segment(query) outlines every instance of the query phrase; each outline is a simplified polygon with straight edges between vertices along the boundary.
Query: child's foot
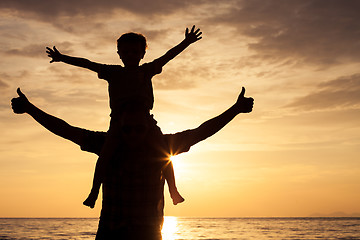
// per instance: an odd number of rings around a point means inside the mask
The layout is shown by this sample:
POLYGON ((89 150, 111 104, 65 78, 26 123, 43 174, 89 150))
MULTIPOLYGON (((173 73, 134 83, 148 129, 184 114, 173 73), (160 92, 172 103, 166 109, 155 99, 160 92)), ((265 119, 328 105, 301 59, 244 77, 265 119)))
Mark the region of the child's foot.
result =
POLYGON ((89 195, 85 201, 84 200, 83 205, 87 206, 91 208, 94 208, 98 195, 98 193, 91 191, 89 195))
POLYGON ((176 205, 185 201, 185 200, 180 194, 177 190, 176 192, 170 194, 173 201, 173 204, 176 205))

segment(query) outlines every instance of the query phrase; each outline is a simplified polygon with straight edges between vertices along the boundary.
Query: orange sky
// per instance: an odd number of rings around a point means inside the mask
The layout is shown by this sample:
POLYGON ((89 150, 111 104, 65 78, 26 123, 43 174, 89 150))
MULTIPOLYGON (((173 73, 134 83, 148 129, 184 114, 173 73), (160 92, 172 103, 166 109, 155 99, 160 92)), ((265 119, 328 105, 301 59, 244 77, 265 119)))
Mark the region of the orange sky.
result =
POLYGON ((192 148, 188 153, 178 156, 174 162, 179 191, 187 201, 173 207, 166 191, 165 214, 179 216, 309 216, 340 212, 360 215, 360 124, 360 31, 359 1, 282 0, 181 1, 153 1, 151 5, 144 0, 127 2, 114 0, 92 1, 55 1, 1 0, 0 5, 0 128, 2 132, 0 164, 0 217, 99 217, 100 204, 93 211, 81 205, 90 188, 96 156, 82 151, 77 146, 46 131, 27 115, 14 115, 10 107, 10 99, 16 96, 16 88, 20 87, 34 104, 51 114, 61 118, 73 125, 92 130, 107 130, 109 112, 106 82, 98 79, 95 73, 60 63, 49 64, 49 59, 45 53, 45 47, 56 45, 61 52, 103 63, 121 64, 116 53, 116 39, 123 33, 129 31, 141 32, 147 37, 149 46, 144 63, 160 56, 183 39, 185 28, 196 24, 203 32, 203 38, 165 66, 162 73, 153 79, 155 98, 154 114, 164 133, 171 133, 195 127, 221 113, 234 103, 242 86, 246 86, 246 95, 255 97, 254 113, 240 115, 216 135, 192 148))

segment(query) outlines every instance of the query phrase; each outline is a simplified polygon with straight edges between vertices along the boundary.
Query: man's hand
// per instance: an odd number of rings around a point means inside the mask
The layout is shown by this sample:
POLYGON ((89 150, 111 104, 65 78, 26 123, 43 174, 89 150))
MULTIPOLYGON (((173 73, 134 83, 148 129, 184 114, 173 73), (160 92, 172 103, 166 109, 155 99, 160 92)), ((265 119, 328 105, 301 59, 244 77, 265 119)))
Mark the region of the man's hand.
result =
POLYGON ((18 87, 17 92, 19 96, 19 97, 11 99, 11 103, 12 107, 14 113, 18 114, 22 114, 27 112, 28 109, 31 104, 28 100, 26 96, 21 92, 20 87, 19 89, 18 87))
POLYGON ((50 58, 52 58, 52 60, 50 62, 50 63, 57 62, 61 61, 62 54, 57 50, 55 46, 54 45, 53 49, 52 49, 48 47, 46 47, 47 51, 46 52, 50 58))
POLYGON ((185 41, 189 44, 191 44, 201 39, 202 37, 201 38, 202 31, 201 33, 199 28, 195 30, 195 25, 193 25, 193 26, 190 31, 190 33, 188 28, 186 28, 185 37, 185 41))
POLYGON ((249 113, 251 112, 253 108, 254 100, 255 99, 251 98, 244 97, 245 93, 245 89, 246 88, 242 87, 242 90, 238 98, 236 104, 235 102, 236 109, 237 109, 239 113, 249 113))

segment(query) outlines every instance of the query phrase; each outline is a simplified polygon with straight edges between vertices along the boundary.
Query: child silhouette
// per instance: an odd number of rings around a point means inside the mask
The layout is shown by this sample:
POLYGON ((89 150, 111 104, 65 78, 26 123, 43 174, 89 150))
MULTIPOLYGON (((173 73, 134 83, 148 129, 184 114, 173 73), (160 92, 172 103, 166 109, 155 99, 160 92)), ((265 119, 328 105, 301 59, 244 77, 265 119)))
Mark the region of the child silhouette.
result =
MULTIPOLYGON (((120 129, 119 118, 121 114, 124 103, 130 101, 141 101, 145 110, 148 112, 153 109, 154 100, 152 84, 151 80, 153 76, 162 72, 162 67, 188 47, 191 44, 201 39, 201 34, 200 29, 195 29, 195 24, 190 30, 186 28, 184 40, 168 51, 161 57, 151 62, 140 65, 140 62, 143 58, 146 52, 146 38, 140 34, 131 32, 123 34, 117 41, 117 52, 124 66, 118 65, 109 65, 93 62, 87 59, 69 56, 59 52, 55 46, 52 49, 47 46, 47 54, 52 59, 49 63, 58 62, 63 62, 72 65, 89 69, 97 73, 99 78, 107 81, 108 85, 109 99, 111 111, 111 120, 106 140, 96 164, 92 188, 88 197, 82 204, 93 208, 98 197, 100 186, 104 179, 107 165, 115 151, 116 147, 121 143, 120 135, 120 131, 127 131, 127 129, 120 129)), ((184 200, 177 190, 172 163, 170 162, 164 170, 164 176, 168 184, 170 194, 175 205, 184 201, 184 200)), ((153 124, 150 128, 155 139, 161 139, 155 136, 163 135, 160 129, 157 125, 154 119, 153 124)))

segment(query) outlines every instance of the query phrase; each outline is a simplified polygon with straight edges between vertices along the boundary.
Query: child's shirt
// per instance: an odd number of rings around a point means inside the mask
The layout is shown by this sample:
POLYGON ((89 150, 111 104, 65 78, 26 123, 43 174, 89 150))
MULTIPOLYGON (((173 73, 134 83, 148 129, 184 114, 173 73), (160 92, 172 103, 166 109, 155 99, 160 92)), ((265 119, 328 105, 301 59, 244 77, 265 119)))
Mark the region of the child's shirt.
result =
POLYGON ((137 67, 129 69, 119 65, 110 65, 102 64, 99 72, 98 73, 98 77, 107 81, 108 83, 109 99, 111 111, 111 116, 118 114, 122 105, 125 101, 129 99, 140 98, 145 100, 145 104, 147 109, 152 110, 154 102, 154 97, 152 83, 151 79, 155 75, 161 73, 162 67, 155 59, 153 62, 147 63, 137 67))

